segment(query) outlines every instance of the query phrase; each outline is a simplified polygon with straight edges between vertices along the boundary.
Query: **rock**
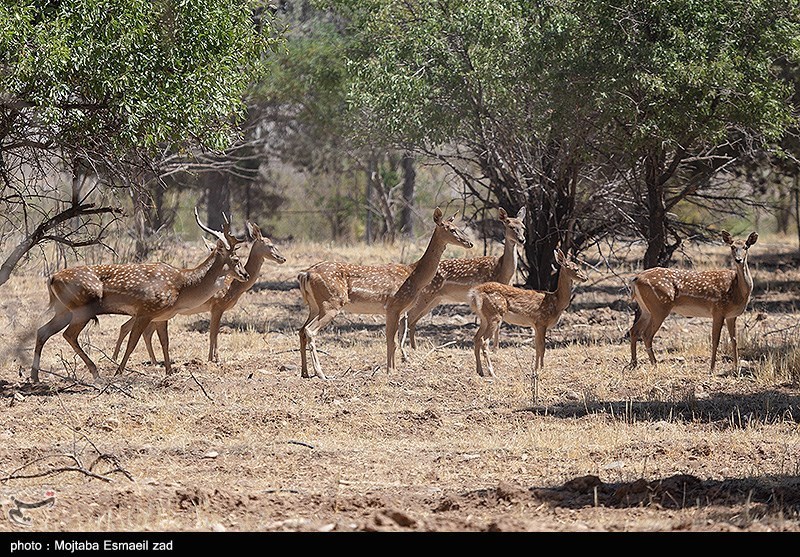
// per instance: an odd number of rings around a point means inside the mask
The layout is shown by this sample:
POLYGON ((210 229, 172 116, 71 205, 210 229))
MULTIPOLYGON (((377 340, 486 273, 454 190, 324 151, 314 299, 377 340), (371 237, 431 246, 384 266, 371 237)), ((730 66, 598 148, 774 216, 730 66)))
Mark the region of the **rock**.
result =
POLYGON ((219 455, 220 454, 216 451, 212 450, 203 455, 203 458, 207 458, 212 459, 217 458, 219 455))

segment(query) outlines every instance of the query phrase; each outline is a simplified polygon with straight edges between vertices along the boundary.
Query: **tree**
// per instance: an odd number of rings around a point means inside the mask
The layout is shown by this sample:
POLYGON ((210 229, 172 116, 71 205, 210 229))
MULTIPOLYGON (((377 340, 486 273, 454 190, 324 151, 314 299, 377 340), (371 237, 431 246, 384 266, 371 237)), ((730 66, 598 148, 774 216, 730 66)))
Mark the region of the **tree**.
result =
POLYGON ((694 205, 717 215, 745 212, 742 204, 752 204, 755 200, 743 196, 741 183, 720 178, 721 171, 732 168, 738 159, 771 150, 795 120, 797 106, 790 101, 792 83, 781 72, 781 62, 799 59, 797 37, 800 32, 800 5, 794 0, 749 1, 731 0, 645 2, 641 0, 593 1, 582 2, 583 31, 577 36, 568 65, 581 80, 570 79, 583 102, 591 103, 599 117, 594 124, 603 131, 595 145, 623 187, 626 204, 617 208, 631 218, 619 231, 627 230, 647 240, 644 268, 666 265, 690 230, 703 232, 714 221, 697 227, 679 217, 680 208, 694 205))
POLYGON ((372 222, 382 222, 380 236, 391 243, 399 232, 410 231, 415 175, 412 159, 402 160, 403 180, 400 184, 401 151, 392 148, 379 133, 357 142, 355 136, 361 124, 359 115, 353 111, 347 97, 350 76, 345 63, 361 45, 350 33, 347 21, 334 12, 317 9, 307 0, 281 2, 277 15, 278 21, 288 26, 286 49, 272 54, 268 59, 266 77, 253 92, 264 127, 272 132, 268 139, 268 155, 308 175, 307 195, 314 207, 303 209, 317 212, 329 222, 334 238, 341 239, 358 219, 365 218, 367 242, 372 241, 375 231, 372 222))
POLYGON ((462 180, 467 197, 473 202, 476 214, 499 206, 514 214, 525 205, 529 232, 522 262, 529 285, 539 288, 551 286, 554 247, 561 245, 578 249, 593 232, 581 232, 577 213, 598 214, 595 224, 602 215, 595 210, 594 193, 582 183, 580 170, 585 163, 584 134, 592 130, 582 122, 587 112, 578 104, 565 111, 558 87, 563 81, 561 64, 563 44, 574 21, 561 3, 555 2, 549 10, 524 2, 487 3, 474 1, 438 2, 338 2, 333 5, 349 18, 362 44, 348 65, 353 75, 350 99, 357 106, 364 137, 382 136, 399 148, 407 148, 442 161, 462 180))
POLYGON ((407 146, 443 161, 460 177, 477 210, 498 205, 513 213, 522 206, 528 207, 528 234, 525 251, 526 283, 535 289, 552 287, 551 267, 555 245, 579 251, 606 235, 626 233, 647 239, 646 267, 667 260, 675 246, 666 243, 668 233, 679 234, 671 215, 686 199, 710 206, 731 196, 713 192, 720 182, 712 180, 746 144, 760 147, 780 136, 792 118, 792 107, 774 67, 775 59, 797 56, 798 19, 796 1, 763 2, 674 0, 654 3, 637 0, 598 1, 558 0, 544 3, 516 1, 492 3, 471 0, 394 2, 334 0, 330 4, 351 23, 362 44, 348 65, 353 75, 350 99, 358 108, 366 137, 381 134, 397 146, 407 146))
POLYGON ((238 138, 237 123, 244 111, 243 94, 259 69, 259 58, 277 42, 271 27, 254 20, 251 6, 236 0, 187 0, 179 3, 167 0, 17 0, 0 4, 0 195, 2 243, 17 242, 0 269, 0 284, 8 280, 11 271, 30 250, 51 240, 73 248, 100 242, 109 224, 107 217, 119 212, 118 192, 131 191, 160 173, 154 164, 164 153, 186 153, 197 145, 213 150, 225 148, 238 138))

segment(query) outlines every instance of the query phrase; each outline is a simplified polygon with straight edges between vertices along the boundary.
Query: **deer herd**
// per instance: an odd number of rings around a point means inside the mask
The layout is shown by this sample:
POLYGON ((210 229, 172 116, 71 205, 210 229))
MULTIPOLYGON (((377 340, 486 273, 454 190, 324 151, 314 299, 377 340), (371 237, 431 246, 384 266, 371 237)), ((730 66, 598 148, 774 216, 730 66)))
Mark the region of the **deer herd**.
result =
MULTIPOLYGON (((532 374, 534 380, 544 364, 545 336, 569 305, 574 283, 588 280, 585 271, 568 255, 557 249, 554 253, 559 275, 555 292, 532 290, 511 286, 518 265, 518 251, 525 243, 525 207, 512 217, 501 207, 498 215, 506 235, 501 256, 441 259, 448 245, 473 248, 467 234, 455 224, 456 214, 446 219, 438 207, 433 213, 434 228, 424 254, 412 264, 358 265, 324 260, 298 273, 299 290, 309 312, 299 331, 301 376, 325 378, 315 343, 316 334, 340 313, 384 315, 386 326, 386 372, 394 372, 398 342, 403 359, 407 358, 405 343, 416 349, 416 323, 441 302, 468 304, 479 322, 474 338, 475 367, 479 376, 495 376, 487 345, 496 350, 502 321, 534 330, 535 352, 532 374), (311 357, 312 374, 308 365, 308 351, 311 357)), ((216 238, 216 243, 207 243, 210 253, 197 267, 181 269, 162 263, 88 265, 66 268, 52 275, 46 283, 54 316, 37 330, 30 380, 39 383, 40 361, 45 342, 59 330, 96 380, 99 376, 97 366, 77 342, 82 329, 99 315, 112 314, 131 316, 121 327, 113 357, 116 361, 126 336, 128 342, 115 374, 122 373, 137 343, 143 336, 151 362, 156 363, 151 336, 157 332, 163 353, 165 373, 172 374, 167 324, 172 317, 210 312, 208 361, 218 361, 218 336, 223 313, 233 307, 258 279, 265 259, 281 264, 287 260, 253 222, 245 225, 252 242, 247 260, 243 265, 235 249, 244 242, 232 234, 227 217, 220 232, 203 225, 195 209, 195 218, 200 229, 216 238)), ((739 368, 735 321, 748 305, 754 284, 747 263, 748 250, 758 239, 753 231, 745 241, 734 240, 727 231, 721 235, 732 251, 733 268, 697 271, 657 267, 645 270, 632 278, 631 289, 636 313, 630 332, 631 367, 637 366, 637 342, 642 339, 652 365, 658 364, 651 344, 666 317, 673 312, 686 316, 712 319, 711 374, 715 367, 722 324, 726 324, 731 342, 735 370, 739 368)))

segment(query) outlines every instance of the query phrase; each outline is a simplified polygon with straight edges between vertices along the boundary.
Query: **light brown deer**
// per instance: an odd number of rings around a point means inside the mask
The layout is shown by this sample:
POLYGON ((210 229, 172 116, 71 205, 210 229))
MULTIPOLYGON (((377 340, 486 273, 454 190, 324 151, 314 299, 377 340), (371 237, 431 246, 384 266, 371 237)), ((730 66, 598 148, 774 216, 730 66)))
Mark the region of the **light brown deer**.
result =
POLYGON ((453 223, 455 215, 443 221, 441 209, 435 208, 434 221, 436 225, 425 253, 419 260, 410 265, 394 264, 371 266, 325 261, 316 264, 297 275, 303 300, 309 306, 309 315, 299 332, 301 355, 301 377, 310 378, 307 361, 307 348, 310 348, 312 363, 316 376, 326 379, 321 367, 314 340, 317 333, 334 319, 338 313, 344 310, 357 314, 386 315, 387 305, 394 294, 414 275, 412 282, 405 286, 404 295, 425 286, 435 273, 437 266, 447 244, 454 244, 469 248, 473 245, 453 223))
POLYGON ((436 225, 428 246, 422 257, 413 265, 410 273, 397 290, 386 301, 386 311, 387 373, 392 373, 395 369, 395 356, 397 341, 397 334, 402 317, 406 336, 407 311, 416 301, 420 292, 431 282, 436 273, 447 244, 459 245, 468 249, 473 247, 473 243, 466 237, 465 233, 454 225, 455 213, 448 221, 443 221, 441 211, 437 209, 433 216, 436 225))
POLYGON ((545 341, 546 331, 554 326, 570 302, 574 282, 583 282, 587 280, 586 274, 575 262, 565 256, 561 250, 555 250, 556 263, 560 266, 557 289, 552 292, 523 289, 509 285, 493 282, 486 283, 475 287, 469 291, 470 306, 479 319, 479 327, 474 337, 474 351, 477 374, 484 376, 481 355, 485 356, 489 375, 495 377, 493 366, 486 347, 488 339, 495 336, 495 332, 503 320, 512 324, 534 328, 535 337, 535 358, 533 370, 534 386, 535 388, 539 369, 544 366, 545 341))
POLYGON ((635 368, 637 364, 637 340, 642 338, 651 363, 657 365, 652 343, 655 335, 668 315, 673 312, 689 317, 704 317, 712 319, 712 340, 710 374, 714 372, 718 347, 723 323, 726 323, 731 342, 735 372, 740 371, 736 335, 736 320, 744 311, 750 299, 753 288, 753 280, 749 270, 747 259, 749 248, 758 240, 758 233, 752 232, 746 241, 734 240, 727 231, 722 231, 722 238, 730 247, 735 268, 697 271, 655 267, 642 272, 632 279, 632 296, 637 305, 637 314, 630 330, 631 360, 629 367, 635 368))
MULTIPOLYGON (((55 273, 48 281, 50 305, 55 311, 54 318, 38 329, 30 380, 38 383, 41 353, 46 340, 66 326, 63 336, 85 363, 95 380, 99 377, 97 367, 77 342, 78 336, 91 319, 96 321, 99 314, 126 314, 134 317, 125 353, 115 373, 121 374, 144 329, 154 320, 167 320, 185 308, 196 307, 213 295, 217 288, 217 279, 227 273, 233 272, 237 280, 245 281, 249 278, 235 252, 237 241, 234 237, 211 229, 202 224, 195 208, 195 217, 200 227, 217 238, 216 246, 210 255, 196 268, 179 269, 165 263, 92 265, 68 268, 55 273)), ((172 373, 165 336, 162 340, 166 374, 172 373)))
POLYGON ((446 259, 442 260, 436 273, 430 284, 421 291, 416 301, 408 311, 408 336, 411 348, 416 348, 415 333, 417 322, 443 301, 454 303, 469 304, 468 293, 470 288, 486 282, 495 282, 510 284, 517 269, 518 257, 518 248, 525 246, 525 226, 524 222, 526 210, 523 206, 514 218, 510 217, 502 207, 499 211, 499 219, 503 225, 505 233, 504 252, 498 257, 492 256, 446 259))
MULTIPOLYGON (((247 260, 243 266, 249 277, 245 282, 234 279, 231 275, 224 276, 224 284, 213 296, 197 307, 179 311, 183 315, 192 315, 201 313, 210 312, 208 361, 218 362, 219 358, 218 351, 218 337, 223 313, 236 305, 243 294, 253 286, 260 275, 264 261, 268 259, 282 265, 286 260, 269 238, 262 235, 260 228, 253 223, 247 221, 246 226, 253 241, 247 260)), ((152 342, 152 336, 158 327, 163 327, 166 322, 154 320, 144 331, 143 336, 151 362, 156 363, 152 342)), ((121 326, 113 357, 116 360, 125 336, 130 333, 134 320, 133 317, 121 326)), ((162 331, 159 338, 167 332, 162 331)))

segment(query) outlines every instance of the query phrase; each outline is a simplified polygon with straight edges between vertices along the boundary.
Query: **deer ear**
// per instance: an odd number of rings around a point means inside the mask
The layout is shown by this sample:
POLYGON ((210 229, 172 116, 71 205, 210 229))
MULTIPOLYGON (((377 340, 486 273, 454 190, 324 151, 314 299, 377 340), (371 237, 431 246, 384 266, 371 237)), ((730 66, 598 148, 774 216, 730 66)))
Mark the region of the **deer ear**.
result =
POLYGON ((508 215, 504 208, 500 207, 499 210, 499 219, 503 221, 505 221, 508 217, 508 215))
POLYGON ((523 205, 523 207, 521 207, 517 214, 516 218, 522 220, 525 218, 526 213, 526 209, 523 205))
POLYGON ((202 239, 204 243, 209 250, 209 251, 213 251, 216 247, 217 243, 209 241, 209 240, 204 237, 202 237, 202 239))
POLYGON ((752 232, 749 236, 746 242, 747 247, 751 246, 756 243, 756 242, 758 238, 758 233, 756 232, 752 232))
POLYGON ((449 224, 450 223, 454 222, 458 214, 457 210, 448 220, 449 224))
POLYGON ((554 252, 556 260, 559 264, 563 264, 565 261, 565 256, 561 249, 555 249, 554 252))
POLYGON ((724 241, 729 245, 733 243, 733 239, 730 234, 726 231, 721 231, 721 235, 724 241))
POLYGON ((246 227, 249 234, 254 240, 260 238, 261 236, 260 230, 257 225, 248 221, 246 223, 246 227))
POLYGON ((436 224, 440 224, 443 214, 440 208, 436 207, 434 211, 433 219, 436 224))

